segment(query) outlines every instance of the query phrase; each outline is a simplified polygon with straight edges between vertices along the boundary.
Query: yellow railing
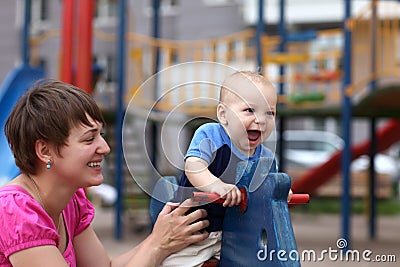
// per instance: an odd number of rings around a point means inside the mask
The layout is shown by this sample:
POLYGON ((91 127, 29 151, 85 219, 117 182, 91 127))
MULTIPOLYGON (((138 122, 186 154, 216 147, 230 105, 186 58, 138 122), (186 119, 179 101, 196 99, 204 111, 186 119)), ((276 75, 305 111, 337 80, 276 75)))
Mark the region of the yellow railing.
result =
POLYGON ((131 33, 127 36, 129 47, 129 53, 128 80, 131 96, 135 96, 136 104, 145 106, 151 103, 157 102, 156 108, 163 110, 169 110, 178 106, 182 112, 192 115, 214 115, 216 102, 218 98, 219 86, 215 86, 215 82, 221 84, 226 76, 236 69, 250 69, 255 70, 255 55, 254 46, 250 44, 254 36, 254 30, 246 30, 231 35, 207 40, 193 41, 178 41, 152 38, 131 33), (143 89, 142 83, 155 73, 156 65, 156 53, 158 53, 159 59, 158 69, 161 73, 158 82, 158 90, 156 94, 149 93, 150 88, 143 89), (194 64, 189 66, 187 62, 203 62, 201 61, 214 62, 227 66, 223 74, 208 64, 194 64), (172 71, 167 75, 162 75, 162 71, 172 66, 177 69, 180 63, 187 63, 180 70, 172 71), (204 84, 198 83, 173 89, 181 81, 204 81, 204 84), (205 101, 211 99, 214 101, 205 101))
POLYGON ((48 41, 52 38, 59 38, 60 34, 60 30, 58 29, 52 29, 45 31, 38 35, 36 35, 30 38, 30 42, 29 43, 31 50, 31 55, 30 64, 34 66, 35 66, 40 64, 40 52, 39 50, 41 45, 48 41))

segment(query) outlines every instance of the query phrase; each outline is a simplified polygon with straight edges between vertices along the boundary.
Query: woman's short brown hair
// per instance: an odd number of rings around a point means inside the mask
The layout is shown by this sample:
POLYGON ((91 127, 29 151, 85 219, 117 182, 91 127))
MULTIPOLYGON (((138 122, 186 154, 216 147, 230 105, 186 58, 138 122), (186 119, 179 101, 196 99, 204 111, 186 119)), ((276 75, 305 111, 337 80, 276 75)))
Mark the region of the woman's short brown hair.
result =
POLYGON ((37 140, 43 140, 54 145, 58 153, 60 153, 60 149, 65 145, 71 129, 80 124, 91 126, 87 116, 89 116, 94 120, 106 124, 100 110, 93 98, 86 92, 72 85, 56 80, 40 80, 18 100, 6 122, 4 130, 9 144, 14 156, 16 164, 23 173, 36 174, 36 168, 37 158, 35 150, 35 144, 37 140))

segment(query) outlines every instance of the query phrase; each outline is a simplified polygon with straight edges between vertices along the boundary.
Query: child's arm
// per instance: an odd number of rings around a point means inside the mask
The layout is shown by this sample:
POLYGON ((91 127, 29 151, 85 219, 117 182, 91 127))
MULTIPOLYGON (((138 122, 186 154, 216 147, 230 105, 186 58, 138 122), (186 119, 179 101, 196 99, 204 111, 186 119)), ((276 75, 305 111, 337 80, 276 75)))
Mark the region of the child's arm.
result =
POLYGON ((225 200, 223 204, 224 207, 229 206, 238 205, 241 200, 241 193, 239 189, 233 184, 229 184, 225 183, 215 176, 209 171, 207 162, 202 159, 195 157, 188 157, 185 162, 185 173, 189 180, 192 185, 198 189, 205 192, 217 193, 225 200))

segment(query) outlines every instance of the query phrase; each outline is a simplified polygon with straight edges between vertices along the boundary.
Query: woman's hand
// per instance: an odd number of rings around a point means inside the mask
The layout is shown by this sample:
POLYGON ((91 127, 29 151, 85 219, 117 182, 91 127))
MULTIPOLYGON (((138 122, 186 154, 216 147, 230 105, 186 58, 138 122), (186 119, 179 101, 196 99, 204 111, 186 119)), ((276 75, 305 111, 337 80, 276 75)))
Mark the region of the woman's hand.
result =
POLYGON ((180 250, 193 243, 201 241, 207 238, 209 234, 204 231, 200 231, 209 225, 209 221, 200 219, 205 217, 207 214, 205 210, 201 209, 196 210, 186 215, 190 208, 194 207, 197 204, 189 199, 178 205, 171 203, 167 203, 159 214, 150 237, 155 239, 158 247, 164 258, 175 252, 180 250))

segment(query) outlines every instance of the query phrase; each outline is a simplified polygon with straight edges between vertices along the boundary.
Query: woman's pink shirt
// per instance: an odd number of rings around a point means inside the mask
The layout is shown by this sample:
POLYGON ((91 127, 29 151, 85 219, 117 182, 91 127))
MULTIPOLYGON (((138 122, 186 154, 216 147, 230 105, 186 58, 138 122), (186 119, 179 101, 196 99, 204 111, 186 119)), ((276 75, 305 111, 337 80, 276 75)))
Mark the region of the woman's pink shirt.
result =
MULTIPOLYGON (((12 266, 8 259, 10 255, 18 251, 33 247, 47 245, 58 246, 59 240, 59 236, 53 221, 50 217, 37 201, 24 189, 17 185, 7 185, 0 188, 0 267, 12 266)), ((93 219, 94 215, 94 207, 87 198, 83 189, 79 189, 74 195, 62 213, 64 218, 68 237, 68 243, 63 255, 67 263, 72 267, 76 267, 76 259, 72 241, 79 234, 89 226, 93 219)))

